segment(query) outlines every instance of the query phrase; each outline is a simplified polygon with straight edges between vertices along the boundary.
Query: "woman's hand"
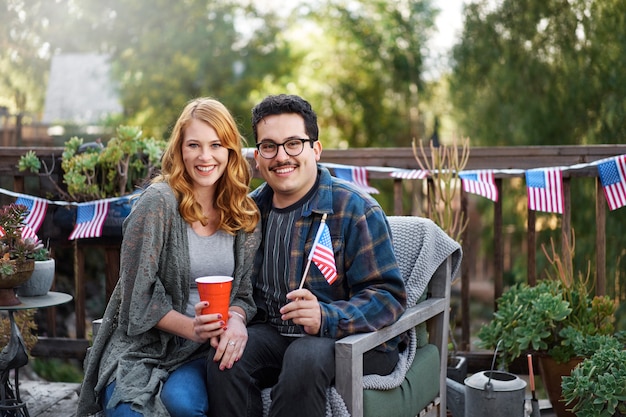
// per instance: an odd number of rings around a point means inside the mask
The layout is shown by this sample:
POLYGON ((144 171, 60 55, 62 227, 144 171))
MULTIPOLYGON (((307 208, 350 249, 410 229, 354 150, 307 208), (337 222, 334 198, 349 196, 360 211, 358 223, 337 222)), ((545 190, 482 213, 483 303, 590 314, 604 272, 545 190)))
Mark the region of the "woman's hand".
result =
POLYGON ((211 344, 216 350, 213 360, 220 363, 220 370, 228 369, 232 368, 233 364, 240 359, 243 354, 247 342, 248 336, 245 319, 239 314, 234 314, 229 310, 229 317, 227 327, 221 336, 211 337, 211 344))
POLYGON ((202 301, 195 305, 195 317, 193 320, 193 332, 194 336, 192 340, 199 343, 204 343, 212 338, 216 338, 224 334, 227 329, 226 325, 225 318, 221 317, 221 314, 202 314, 202 310, 208 306, 208 302, 202 301))

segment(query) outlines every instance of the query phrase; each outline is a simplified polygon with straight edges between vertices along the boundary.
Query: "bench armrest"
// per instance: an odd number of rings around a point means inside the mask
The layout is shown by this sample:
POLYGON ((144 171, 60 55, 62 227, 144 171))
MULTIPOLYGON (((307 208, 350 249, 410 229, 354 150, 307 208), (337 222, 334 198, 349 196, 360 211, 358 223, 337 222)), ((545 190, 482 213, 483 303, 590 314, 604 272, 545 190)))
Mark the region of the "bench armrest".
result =
POLYGON ((437 270, 429 282, 429 295, 427 299, 407 309, 398 321, 389 326, 374 332, 351 335, 338 340, 335 345, 336 373, 335 387, 344 400, 350 414, 354 417, 363 417, 363 354, 377 346, 405 332, 423 322, 427 322, 430 342, 438 347, 441 358, 440 381, 440 394, 443 411, 445 417, 445 383, 447 363, 447 342, 452 264, 450 256, 437 270))

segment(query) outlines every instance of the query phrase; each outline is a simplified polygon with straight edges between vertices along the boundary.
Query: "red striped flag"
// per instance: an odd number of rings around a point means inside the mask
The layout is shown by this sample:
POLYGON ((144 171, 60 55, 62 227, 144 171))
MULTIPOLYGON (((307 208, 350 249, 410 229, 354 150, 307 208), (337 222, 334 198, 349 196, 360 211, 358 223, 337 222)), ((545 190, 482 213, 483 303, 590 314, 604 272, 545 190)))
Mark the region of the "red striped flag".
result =
POLYGON ((48 204, 46 200, 33 197, 32 198, 26 197, 20 197, 16 200, 15 204, 26 206, 28 208, 28 212, 25 218, 25 224, 22 230, 22 238, 27 239, 27 238, 38 239, 37 234, 45 217, 48 204))
POLYGON ((599 164, 598 166, 598 170, 605 196, 611 211, 626 205, 626 155, 621 155, 599 164))
POLYGON ((313 261, 330 285, 337 279, 337 271, 329 229, 326 223, 324 221, 318 230, 314 243, 308 259, 313 261))
POLYGON ((73 240, 79 238, 101 237, 103 224, 108 212, 109 202, 103 200, 90 203, 80 204, 77 209, 77 218, 75 227, 69 237, 69 240, 73 240))
POLYGON ((355 184, 358 187, 370 194, 378 194, 379 192, 377 189, 369 186, 367 176, 367 170, 362 167, 351 167, 349 168, 334 168, 335 176, 355 184))
POLYGON ((398 170, 391 173, 390 172, 390 176, 394 178, 407 179, 425 179, 428 175, 428 170, 414 169, 412 170, 398 170))
POLYGON ((487 198, 493 201, 498 201, 498 191, 495 183, 494 170, 479 170, 474 172, 460 172, 459 175, 462 181, 463 188, 466 192, 479 195, 487 198))
POLYGON ((539 169, 526 171, 526 175, 528 202, 528 209, 531 210, 548 212, 563 213, 563 198, 562 175, 560 168, 551 168, 547 169, 539 169))

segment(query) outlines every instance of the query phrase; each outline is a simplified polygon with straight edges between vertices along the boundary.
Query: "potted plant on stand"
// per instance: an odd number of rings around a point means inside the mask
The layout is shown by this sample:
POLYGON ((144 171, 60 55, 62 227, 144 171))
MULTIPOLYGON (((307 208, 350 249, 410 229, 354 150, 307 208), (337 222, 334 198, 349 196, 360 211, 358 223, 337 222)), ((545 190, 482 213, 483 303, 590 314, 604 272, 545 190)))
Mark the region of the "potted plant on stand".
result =
POLYGON ((35 250, 37 242, 33 239, 22 239, 22 230, 27 211, 26 207, 21 205, 11 204, 3 206, 0 210, 0 305, 18 305, 20 302, 15 293, 15 288, 30 278, 34 267, 34 263, 33 254, 35 250))
POLYGON ((494 349, 500 341, 500 365, 506 367, 515 359, 529 352, 538 352, 541 375, 554 410, 558 417, 571 416, 571 412, 567 411, 561 395, 561 375, 567 375, 583 359, 592 355, 599 345, 607 343, 612 337, 614 330, 613 322, 616 305, 608 296, 592 296, 589 275, 571 273, 572 267, 566 269, 552 242, 552 253, 550 257, 544 247, 544 252, 554 268, 555 273, 547 279, 542 280, 534 287, 524 284, 517 284, 504 293, 497 301, 498 309, 494 314, 493 319, 479 330, 479 346, 494 349), (561 366, 560 373, 553 380, 548 370, 551 365, 561 366))

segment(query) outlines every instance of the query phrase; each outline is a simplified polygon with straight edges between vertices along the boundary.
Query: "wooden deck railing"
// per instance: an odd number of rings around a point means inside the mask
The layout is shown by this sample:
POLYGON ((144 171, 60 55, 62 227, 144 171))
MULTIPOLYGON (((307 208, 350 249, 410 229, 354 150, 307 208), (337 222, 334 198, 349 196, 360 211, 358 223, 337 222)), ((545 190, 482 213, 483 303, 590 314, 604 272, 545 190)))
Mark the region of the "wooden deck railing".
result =
MULTIPOLYGON (((626 154, 626 145, 596 145, 592 146, 552 146, 471 148, 466 170, 486 169, 520 171, 536 168, 559 167, 569 167, 619 155, 626 154)), ((596 188, 595 209, 596 213, 595 260, 596 291, 600 294, 606 294, 606 217, 607 207, 597 173, 597 168, 589 166, 584 168, 564 171, 564 212, 561 219, 561 229, 568 237, 571 230, 572 205, 570 191, 579 178, 595 178, 596 188)), ((107 282, 106 295, 107 299, 116 281, 119 270, 119 239, 82 239, 75 245, 76 255, 75 285, 76 339, 83 341, 88 337, 85 333, 84 249, 99 245, 105 249, 107 282)), ((419 169, 412 148, 366 148, 368 149, 323 150, 321 162, 364 167, 387 167, 413 169, 419 169)), ((61 148, 0 148, 0 186, 18 192, 25 192, 25 176, 15 168, 20 155, 31 149, 41 156, 60 156, 61 148)), ((488 261, 492 264, 494 299, 501 295, 504 289, 505 236, 502 220, 502 197, 493 206, 493 257, 488 261)), ((470 351, 470 283, 475 277, 470 276, 470 266, 477 262, 474 251, 464 246, 465 253, 461 274, 461 342, 459 347, 461 351, 470 351)), ((391 178, 388 173, 370 169, 369 175, 371 180, 385 179, 393 182, 393 206, 391 210, 393 215, 420 214, 420 208, 411 206, 407 209, 404 180, 391 178)), ((536 213, 528 210, 527 215, 526 253, 527 259, 528 282, 533 285, 537 279, 535 254, 536 242, 536 213)), ((506 181, 523 176, 523 172, 500 172, 495 175, 500 197, 506 181)), ((46 352, 54 355, 59 348, 52 339, 46 352)), ((461 197, 463 210, 467 210, 467 195, 462 192, 461 197)), ((67 246, 68 242, 53 242, 55 244, 67 246)), ((81 350, 84 344, 77 344, 77 351, 81 350)), ((465 245, 469 240, 466 234, 463 240, 465 245)), ((430 157, 428 148, 425 156, 430 157)))

